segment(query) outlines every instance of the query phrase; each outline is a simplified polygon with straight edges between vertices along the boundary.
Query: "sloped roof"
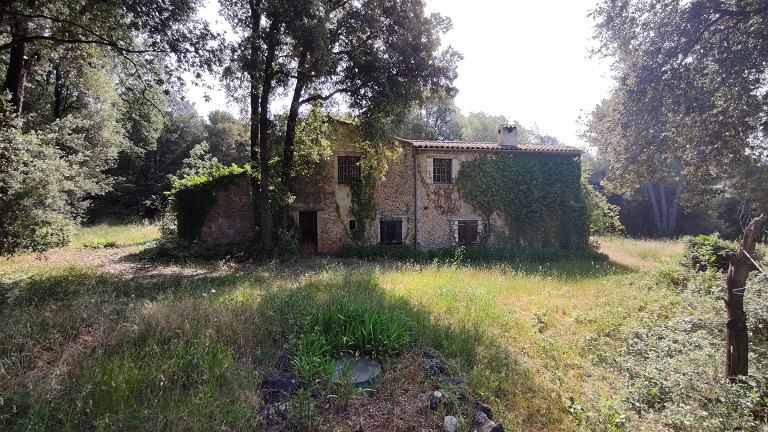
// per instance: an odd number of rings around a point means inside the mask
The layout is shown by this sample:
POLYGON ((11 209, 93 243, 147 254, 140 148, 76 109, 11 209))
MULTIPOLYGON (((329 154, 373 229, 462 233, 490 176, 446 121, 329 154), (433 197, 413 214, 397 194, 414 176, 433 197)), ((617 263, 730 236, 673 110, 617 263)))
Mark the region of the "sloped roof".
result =
POLYGON ((543 144, 518 144, 514 146, 502 146, 495 142, 477 142, 455 141, 444 141, 410 140, 397 138, 400 142, 412 145, 417 148, 421 149, 440 150, 475 150, 510 153, 532 153, 555 154, 572 155, 577 156, 581 154, 581 150, 574 147, 543 144))

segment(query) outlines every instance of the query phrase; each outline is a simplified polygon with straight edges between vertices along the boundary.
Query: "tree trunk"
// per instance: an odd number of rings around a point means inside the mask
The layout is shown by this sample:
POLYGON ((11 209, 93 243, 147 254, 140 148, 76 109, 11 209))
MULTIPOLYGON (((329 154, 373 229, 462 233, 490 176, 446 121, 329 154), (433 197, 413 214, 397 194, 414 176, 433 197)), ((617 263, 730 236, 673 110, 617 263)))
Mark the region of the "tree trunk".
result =
POLYGON ((649 197, 651 202, 654 214, 654 220, 658 231, 663 237, 663 227, 662 223, 660 210, 656 196, 654 188, 654 183, 649 180, 646 184, 649 193, 649 197))
POLYGON ((308 55, 306 48, 303 48, 300 54, 297 69, 297 77, 292 99, 288 114, 283 154, 281 178, 281 184, 284 201, 281 208, 278 228, 283 229, 287 226, 287 222, 289 210, 288 196, 293 192, 292 175, 294 163, 296 131, 298 124, 300 102, 306 83, 305 74, 304 70, 308 55))
MULTIPOLYGON (((260 79, 258 66, 261 54, 260 48, 261 14, 261 0, 249 1, 251 20, 251 32, 249 40, 250 50, 250 63, 248 70, 250 85, 250 158, 252 169, 256 169, 259 164, 260 131, 259 126, 260 111, 259 109, 261 80, 260 79)), ((251 177, 251 188, 253 197, 257 196, 257 186, 260 190, 261 181, 257 181, 255 177, 251 177)))
POLYGON ((53 114, 53 118, 56 120, 62 118, 64 101, 63 102, 64 92, 64 80, 62 66, 58 64, 54 66, 55 79, 54 77, 54 93, 53 114))
POLYGON ((740 239, 739 248, 736 252, 727 254, 730 263, 726 281, 726 289, 727 293, 726 302, 727 315, 726 334, 726 376, 731 377, 748 374, 748 337, 747 318, 743 308, 746 283, 749 272, 753 269, 753 264, 749 257, 753 255, 757 236, 758 236, 766 219, 766 214, 761 214, 750 222, 740 239))
POLYGON ((676 225, 682 190, 682 181, 675 181, 675 194, 672 203, 669 203, 666 192, 666 185, 662 182, 658 182, 658 194, 655 188, 656 183, 648 180, 646 184, 654 214, 654 221, 660 236, 665 237, 672 237, 675 233, 676 225))
POLYGON ((31 65, 31 61, 27 56, 27 39, 29 28, 29 23, 22 18, 14 18, 11 27, 11 39, 9 56, 3 90, 11 92, 11 102, 17 114, 21 113, 24 96, 24 90, 27 74, 31 65))
POLYGON ((269 251, 273 249, 272 226, 272 221, 269 197, 269 163, 270 159, 269 152, 269 103, 275 77, 274 64, 279 35, 280 24, 273 20, 270 26, 266 40, 267 48, 264 65, 264 71, 262 83, 260 105, 259 125, 260 181, 260 200, 261 234, 263 246, 269 251))
POLYGON ((676 184, 675 196, 674 196, 670 212, 669 224, 669 228, 670 236, 674 235, 676 228, 677 217, 680 206, 682 191, 683 181, 677 181, 676 184))

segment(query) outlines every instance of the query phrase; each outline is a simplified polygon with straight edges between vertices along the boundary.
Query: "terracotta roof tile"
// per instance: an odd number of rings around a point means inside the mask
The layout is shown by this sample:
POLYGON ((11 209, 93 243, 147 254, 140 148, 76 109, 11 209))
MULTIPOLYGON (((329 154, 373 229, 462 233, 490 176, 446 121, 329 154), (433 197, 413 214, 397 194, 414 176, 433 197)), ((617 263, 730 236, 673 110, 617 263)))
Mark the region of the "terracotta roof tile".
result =
POLYGON ((495 142, 477 142, 455 141, 436 141, 399 139, 400 142, 407 143, 412 145, 417 148, 424 149, 469 150, 483 150, 505 152, 544 153, 551 153, 581 155, 581 150, 574 147, 543 144, 519 144, 513 147, 505 147, 500 145, 495 142))

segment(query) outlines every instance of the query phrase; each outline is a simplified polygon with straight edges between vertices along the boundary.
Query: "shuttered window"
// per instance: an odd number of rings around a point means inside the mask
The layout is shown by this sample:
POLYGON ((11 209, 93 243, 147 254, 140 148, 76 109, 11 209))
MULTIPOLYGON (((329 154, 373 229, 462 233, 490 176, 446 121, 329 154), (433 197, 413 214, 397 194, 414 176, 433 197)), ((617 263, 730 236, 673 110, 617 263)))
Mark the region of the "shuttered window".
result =
POLYGON ((357 156, 338 156, 338 183, 348 183, 360 181, 361 176, 359 163, 361 158, 357 156))
POLYGON ((382 244, 389 245, 403 245, 402 236, 402 220, 380 220, 380 240, 382 244))
POLYGON ((478 244, 478 220, 458 220, 457 225, 458 236, 457 246, 470 246, 478 244))

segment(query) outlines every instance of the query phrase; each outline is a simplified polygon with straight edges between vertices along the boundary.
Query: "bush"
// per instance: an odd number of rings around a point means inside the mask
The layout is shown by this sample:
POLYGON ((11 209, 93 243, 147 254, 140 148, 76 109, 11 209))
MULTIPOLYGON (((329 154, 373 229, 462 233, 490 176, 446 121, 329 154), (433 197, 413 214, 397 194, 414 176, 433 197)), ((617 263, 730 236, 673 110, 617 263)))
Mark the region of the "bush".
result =
POLYGON ((696 271, 702 272, 712 270, 723 272, 727 271, 730 263, 723 253, 727 251, 735 251, 738 247, 736 242, 729 241, 722 239, 716 233, 711 235, 687 236, 683 238, 684 251, 683 254, 683 264, 696 271))

